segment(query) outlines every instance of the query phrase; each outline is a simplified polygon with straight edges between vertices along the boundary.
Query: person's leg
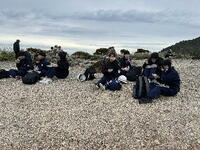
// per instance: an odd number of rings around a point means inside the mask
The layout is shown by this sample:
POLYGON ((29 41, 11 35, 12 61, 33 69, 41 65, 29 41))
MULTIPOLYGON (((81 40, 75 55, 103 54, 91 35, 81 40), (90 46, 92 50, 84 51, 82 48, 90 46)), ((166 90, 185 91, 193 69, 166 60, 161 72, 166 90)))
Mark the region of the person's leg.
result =
POLYGON ((160 88, 161 91, 161 95, 166 96, 174 96, 178 93, 174 90, 169 88, 163 87, 160 88))
POLYGON ((145 77, 149 78, 150 74, 150 68, 145 68, 143 74, 145 77))
POLYGON ((101 84, 100 83, 104 85, 106 85, 106 83, 110 80, 109 77, 105 76, 104 75, 101 79, 101 80, 98 81, 97 84, 101 84))
POLYGON ((53 67, 49 67, 46 73, 47 78, 53 78, 55 75, 55 68, 53 67))
POLYGON ((159 98, 161 93, 160 86, 159 86, 155 84, 150 84, 149 98, 151 99, 155 99, 159 98))
POLYGON ((11 69, 11 70, 8 71, 8 72, 11 77, 16 78, 18 75, 18 70, 11 69))

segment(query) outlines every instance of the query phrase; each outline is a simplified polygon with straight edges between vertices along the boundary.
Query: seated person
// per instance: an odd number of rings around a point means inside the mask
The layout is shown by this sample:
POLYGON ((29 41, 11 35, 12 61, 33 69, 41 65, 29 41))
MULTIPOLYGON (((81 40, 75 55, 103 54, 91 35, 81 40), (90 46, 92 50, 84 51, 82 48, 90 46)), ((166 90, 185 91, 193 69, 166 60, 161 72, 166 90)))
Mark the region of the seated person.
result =
POLYGON ((163 63, 163 69, 161 73, 161 76, 156 75, 158 74, 153 74, 154 78, 156 78, 159 83, 150 83, 150 87, 149 98, 152 100, 160 97, 160 95, 167 96, 175 96, 180 90, 180 78, 178 73, 175 69, 175 68, 170 65, 172 65, 170 60, 164 60, 163 63), (164 86, 160 85, 163 84, 164 86))
POLYGON ((29 70, 33 70, 33 66, 31 57, 28 57, 31 55, 26 51, 27 52, 20 51, 17 55, 16 64, 17 70, 13 69, 9 70, 8 72, 10 76, 10 77, 17 78, 25 76, 29 70))
POLYGON ((161 57, 160 58, 158 53, 157 53, 152 53, 149 59, 144 63, 143 68, 143 75, 147 77, 147 78, 152 80, 153 79, 154 79, 152 75, 152 74, 156 74, 160 75, 161 71, 161 67, 163 59, 161 57))
POLYGON ((111 53, 110 52, 109 57, 107 61, 106 60, 102 67, 102 70, 103 76, 99 82, 97 83, 96 84, 96 85, 99 89, 100 87, 104 89, 106 89, 106 85, 110 80, 115 79, 119 77, 119 72, 121 68, 118 61, 116 59, 116 53, 111 53))
POLYGON ((53 69, 48 61, 47 61, 45 52, 39 52, 36 56, 36 65, 37 69, 36 70, 40 75, 40 77, 47 77, 42 80, 48 80, 49 82, 53 81, 50 79, 53 78, 55 74, 55 69, 53 69))
POLYGON ((53 68, 54 66, 55 71, 55 75, 58 79, 62 79, 67 78, 67 77, 69 74, 69 64, 66 57, 67 53, 63 51, 62 51, 58 53, 59 59, 57 62, 57 64, 52 64, 53 68))
POLYGON ((126 77, 126 74, 129 70, 131 68, 131 64, 129 59, 130 53, 129 51, 124 51, 123 53, 123 57, 119 59, 120 64, 121 68, 121 72, 120 73, 121 75, 125 75, 126 77))

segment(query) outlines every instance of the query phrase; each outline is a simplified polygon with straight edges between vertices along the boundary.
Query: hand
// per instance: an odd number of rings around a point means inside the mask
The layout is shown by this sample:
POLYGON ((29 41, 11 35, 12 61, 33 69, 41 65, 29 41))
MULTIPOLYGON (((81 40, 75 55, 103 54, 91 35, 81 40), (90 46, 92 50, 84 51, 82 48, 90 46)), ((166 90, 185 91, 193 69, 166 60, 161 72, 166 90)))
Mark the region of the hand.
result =
POLYGON ((156 74, 152 74, 152 76, 156 79, 161 78, 156 74))
POLYGON ((50 65, 53 67, 58 67, 58 65, 53 63, 50 65))
POLYGON ((111 72, 113 72, 113 69, 108 69, 109 74, 111 72))
POLYGON ((17 58, 15 62, 17 63, 20 63, 20 60, 18 59, 17 58))

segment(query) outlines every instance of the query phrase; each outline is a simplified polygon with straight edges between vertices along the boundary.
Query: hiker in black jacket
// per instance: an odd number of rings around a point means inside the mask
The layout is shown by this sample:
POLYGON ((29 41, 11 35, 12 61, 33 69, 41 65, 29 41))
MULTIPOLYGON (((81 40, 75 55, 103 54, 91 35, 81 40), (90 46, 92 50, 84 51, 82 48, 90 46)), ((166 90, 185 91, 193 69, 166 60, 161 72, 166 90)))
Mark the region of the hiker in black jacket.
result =
POLYGON ((131 68, 131 64, 129 58, 130 52, 126 50, 126 51, 123 52, 123 57, 119 59, 121 70, 120 74, 123 75, 127 76, 126 75, 126 74, 129 70, 131 68))
POLYGON ((14 78, 18 77, 22 77, 26 75, 29 70, 33 70, 33 66, 31 57, 28 56, 31 55, 27 52, 20 51, 19 53, 18 51, 16 63, 17 70, 13 69, 12 69, 8 71, 10 76, 14 78))
POLYGON ((15 57, 17 58, 17 54, 20 52, 20 43, 19 45, 20 41, 21 40, 16 40, 16 41, 13 45, 13 49, 15 53, 15 57))
POLYGON ((116 54, 114 53, 110 53, 109 55, 109 59, 106 61, 105 62, 103 66, 102 65, 102 70, 103 76, 100 81, 95 85, 98 87, 102 87, 106 85, 107 83, 108 82, 113 79, 117 79, 115 78, 119 77, 119 73, 121 68, 119 63, 116 59, 116 54))
POLYGON ((153 74, 157 74, 160 75, 161 73, 161 68, 163 60, 160 56, 159 58, 159 54, 155 52, 156 53, 152 53, 149 59, 144 63, 143 68, 143 75, 147 77, 147 78, 152 80, 155 78, 151 75, 153 74))
POLYGON ((155 83, 150 83, 150 90, 149 97, 150 99, 154 99, 159 98, 160 95, 169 96, 175 96, 180 90, 180 78, 178 73, 175 69, 175 68, 171 66, 171 61, 169 60, 164 60, 163 63, 163 70, 161 74, 161 76, 159 76, 155 74, 153 74, 154 78, 156 78, 159 83, 162 84, 163 84, 163 86, 155 83))
POLYGON ((58 55, 59 57, 59 61, 58 59, 57 64, 52 64, 53 68, 54 66, 55 72, 55 76, 60 79, 62 79, 66 78, 69 74, 69 64, 66 57, 67 53, 63 51, 61 51, 61 53, 60 51, 58 55))

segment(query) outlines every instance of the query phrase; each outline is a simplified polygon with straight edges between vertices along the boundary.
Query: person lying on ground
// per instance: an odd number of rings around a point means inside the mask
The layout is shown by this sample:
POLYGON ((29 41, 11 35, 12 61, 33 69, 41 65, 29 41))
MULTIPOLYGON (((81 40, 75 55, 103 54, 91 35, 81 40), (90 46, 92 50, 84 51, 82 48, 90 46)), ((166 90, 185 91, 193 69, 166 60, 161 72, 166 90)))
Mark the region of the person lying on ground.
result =
POLYGON ((4 77, 10 77, 18 79, 24 76, 29 72, 27 71, 33 70, 33 66, 32 61, 30 57, 25 57, 28 56, 27 52, 19 51, 21 52, 18 52, 16 61, 16 65, 17 69, 12 69, 8 71, 5 71, 4 69, 4 73, 7 73, 7 76, 4 77))

